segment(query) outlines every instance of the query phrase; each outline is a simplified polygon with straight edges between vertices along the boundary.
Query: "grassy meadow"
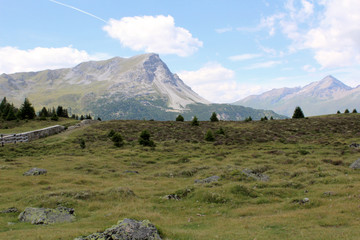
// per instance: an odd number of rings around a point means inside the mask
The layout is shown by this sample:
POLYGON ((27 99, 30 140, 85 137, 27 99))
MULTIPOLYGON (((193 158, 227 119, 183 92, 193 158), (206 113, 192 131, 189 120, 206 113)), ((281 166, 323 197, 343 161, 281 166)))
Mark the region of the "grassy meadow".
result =
MULTIPOLYGON (((29 240, 72 239, 108 228, 125 218, 133 218, 138 220, 149 219, 159 230, 163 239, 195 240, 222 239, 327 239, 360 239, 360 170, 349 169, 349 165, 360 157, 360 150, 348 147, 353 142, 360 143, 360 114, 341 114, 301 119, 243 122, 200 122, 200 126, 191 126, 191 122, 159 121, 108 121, 68 131, 32 142, 0 147, 0 210, 15 207, 21 211, 28 207, 55 207, 60 206, 75 208, 76 222, 43 226, 17 222, 18 213, 0 214, 0 239, 25 239, 29 240), (138 138, 142 130, 148 130, 156 145, 155 149, 138 145, 138 138), (125 146, 115 147, 108 135, 111 129, 121 133, 125 141, 125 146), (22 176, 24 172, 33 167, 46 168, 48 175, 34 176, 22 176), (269 176, 269 181, 261 181, 248 177, 241 172, 245 169, 269 176), (215 175, 221 177, 217 183, 194 184, 195 179, 203 179, 215 175), (214 133, 215 141, 205 141, 205 135, 209 129, 214 133), (168 200, 163 197, 170 194, 177 194, 182 200, 168 200), (80 139, 85 140, 85 148, 81 148, 80 139), (309 198, 308 202, 303 202, 303 198, 309 198)), ((21 124, 0 123, 0 133, 20 132, 25 129, 46 127, 55 122, 29 121, 21 124)), ((63 120, 57 123, 69 126, 77 122, 63 120)))

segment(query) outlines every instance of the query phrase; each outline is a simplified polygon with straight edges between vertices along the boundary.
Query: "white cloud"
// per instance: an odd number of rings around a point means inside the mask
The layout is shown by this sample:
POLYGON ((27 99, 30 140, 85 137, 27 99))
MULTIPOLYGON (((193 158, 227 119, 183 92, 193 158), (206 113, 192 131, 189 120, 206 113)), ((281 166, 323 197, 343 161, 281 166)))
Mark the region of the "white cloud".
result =
POLYGON ((203 67, 195 71, 183 71, 178 74, 180 78, 196 92, 200 95, 212 102, 221 103, 231 103, 243 98, 246 96, 253 94, 257 94, 264 91, 263 87, 258 85, 245 84, 241 84, 235 80, 235 73, 233 70, 225 68, 221 64, 217 63, 208 63, 203 67))
POLYGON ((231 56, 228 58, 232 61, 241 61, 248 60, 260 57, 263 55, 259 54, 242 54, 240 55, 231 56))
POLYGON ((304 48, 314 49, 315 54, 315 58, 323 68, 328 68, 350 66, 356 64, 360 64, 360 25, 356 23, 360 22, 360 2, 357 0, 343 0, 341 1, 329 0, 324 2, 325 8, 324 14, 321 17, 320 24, 316 27, 309 30, 305 36, 304 44, 304 48))
POLYGON ((107 32, 109 36, 120 41, 122 45, 136 51, 144 50, 146 52, 153 52, 163 54, 175 54, 179 56, 185 57, 190 55, 197 51, 203 44, 201 41, 193 37, 191 33, 185 28, 175 26, 174 18, 170 16, 157 15, 159 16, 147 16, 125 17, 119 20, 114 19, 110 19, 107 25, 103 27, 103 30, 107 32))
POLYGON ((267 62, 263 62, 255 63, 246 67, 245 68, 245 69, 249 70, 265 68, 269 68, 273 67, 282 63, 282 61, 265 61, 267 62))
POLYGON ((85 51, 76 49, 70 46, 66 47, 58 48, 47 48, 37 47, 33 49, 26 50, 22 50, 15 47, 8 46, 6 47, 0 47, 0 73, 9 73, 31 71, 38 71, 46 69, 55 69, 59 68, 72 67, 82 62, 92 60, 99 60, 99 58, 107 56, 108 55, 90 55, 85 51))

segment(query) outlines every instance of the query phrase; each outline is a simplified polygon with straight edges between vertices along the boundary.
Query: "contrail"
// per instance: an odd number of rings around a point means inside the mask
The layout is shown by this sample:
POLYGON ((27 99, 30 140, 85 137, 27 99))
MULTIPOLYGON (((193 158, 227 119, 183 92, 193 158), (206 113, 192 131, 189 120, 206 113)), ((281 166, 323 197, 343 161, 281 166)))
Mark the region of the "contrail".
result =
POLYGON ((73 6, 69 5, 53 0, 48 0, 50 1, 57 4, 67 7, 71 9, 73 9, 82 13, 86 14, 90 16, 106 23, 107 23, 107 21, 97 16, 90 13, 77 8, 73 6))

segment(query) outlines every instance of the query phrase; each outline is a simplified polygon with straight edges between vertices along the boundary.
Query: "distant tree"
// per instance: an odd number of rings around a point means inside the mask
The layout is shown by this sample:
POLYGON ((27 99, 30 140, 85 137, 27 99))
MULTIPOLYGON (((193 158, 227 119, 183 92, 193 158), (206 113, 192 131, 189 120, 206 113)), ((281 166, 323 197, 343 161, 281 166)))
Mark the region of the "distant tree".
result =
POLYGON ((337 114, 341 114, 341 113, 338 109, 337 114))
POLYGON ((86 115, 85 114, 85 119, 89 119, 92 120, 92 118, 90 114, 86 115))
POLYGON ((140 145, 152 147, 155 147, 155 143, 150 139, 151 135, 150 134, 147 130, 143 130, 145 131, 142 131, 140 135, 139 140, 138 140, 140 145))
POLYGON ((297 118, 303 118, 305 117, 303 112, 301 108, 298 106, 295 108, 292 118, 294 119, 297 118))
POLYGON ((0 117, 3 117, 3 113, 5 109, 5 108, 7 105, 8 104, 7 101, 6 97, 4 97, 0 104, 0 117))
POLYGON ((114 143, 114 144, 116 147, 120 147, 124 145, 123 137, 122 137, 120 133, 116 133, 111 137, 113 138, 111 138, 114 143))
POLYGON ((52 121, 58 121, 59 119, 58 115, 56 113, 52 115, 51 118, 52 121))
POLYGON ((347 114, 348 112, 349 114, 349 110, 347 109, 343 112, 347 114))
POLYGON ((194 115, 191 125, 194 126, 199 126, 199 122, 197 117, 195 116, 194 115))
POLYGON ((357 110, 355 109, 353 109, 352 113, 357 113, 357 110))
POLYGON ((221 127, 215 132, 218 134, 225 135, 225 132, 223 128, 221 127))
POLYGON ((244 121, 246 122, 248 122, 252 121, 252 117, 250 115, 247 119, 246 117, 244 121))
POLYGON ((274 120, 274 119, 271 115, 270 120, 274 120))
POLYGON ((102 120, 99 116, 97 119, 98 121, 102 121, 102 120))
POLYGON ((12 105, 11 104, 7 112, 7 116, 6 116, 5 120, 9 121, 16 120, 17 118, 15 112, 16 108, 15 110, 15 107, 12 105))
POLYGON ((22 119, 34 119, 35 117, 36 116, 34 107, 33 107, 28 98, 25 98, 24 102, 21 107, 19 111, 19 118, 22 119))
POLYGON ((80 117, 80 120, 84 120, 84 116, 82 114, 80 117))
POLYGON ((183 122, 184 121, 184 117, 182 115, 178 115, 176 118, 176 121, 180 121, 183 122))
POLYGON ((112 138, 116 132, 114 131, 116 130, 111 129, 113 130, 110 130, 109 134, 108 132, 108 137, 112 138))
POLYGON ((39 117, 44 117, 45 118, 50 116, 49 112, 48 111, 44 106, 41 111, 39 113, 39 117))
POLYGON ((213 112, 210 118, 210 121, 213 122, 217 122, 220 120, 217 118, 217 114, 214 112, 213 112))
POLYGON ((212 131, 210 130, 208 130, 205 136, 205 140, 208 141, 214 141, 215 139, 215 138, 212 131))
POLYGON ((261 121, 267 121, 268 119, 265 115, 262 119, 261 117, 261 121))

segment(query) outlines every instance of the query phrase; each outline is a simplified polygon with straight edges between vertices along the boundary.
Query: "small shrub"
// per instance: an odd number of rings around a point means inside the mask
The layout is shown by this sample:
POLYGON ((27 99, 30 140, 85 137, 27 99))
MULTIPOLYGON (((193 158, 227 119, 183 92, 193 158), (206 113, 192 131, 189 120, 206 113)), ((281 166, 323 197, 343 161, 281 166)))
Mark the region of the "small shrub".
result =
POLYGON ((139 140, 138 140, 140 145, 152 147, 155 147, 155 143, 151 140, 150 139, 151 135, 150 134, 147 130, 143 130, 145 131, 142 131, 140 135, 139 140))
POLYGON ((212 131, 210 130, 208 130, 205 136, 205 140, 208 141, 214 141, 215 139, 215 138, 212 131))
POLYGON ((81 148, 84 149, 85 149, 86 146, 85 141, 84 139, 80 139, 79 142, 81 148))
POLYGON ((349 113, 349 110, 347 108, 344 112, 345 114, 349 113))
POLYGON ((114 144, 116 147, 120 147, 124 145, 123 137, 122 137, 120 133, 117 133, 113 134, 112 138, 111 138, 114 143, 114 144))
POLYGON ((215 132, 218 134, 225 135, 225 132, 223 128, 221 127, 215 132))
POLYGON ((191 124, 193 126, 199 126, 199 122, 197 117, 195 115, 194 117, 191 124))
POLYGON ((337 114, 341 114, 341 113, 338 109, 337 114))
POLYGON ((213 122, 217 122, 220 120, 217 118, 217 114, 214 112, 213 112, 210 118, 210 121, 213 122))
POLYGON ((116 133, 113 129, 109 131, 111 132, 108 133, 108 137, 111 137, 109 138, 114 137, 112 136, 116 133))
POLYGON ((178 115, 176 119, 176 121, 184 122, 182 121, 184 121, 184 117, 182 115, 178 115))
POLYGON ((352 113, 357 113, 357 110, 355 109, 353 109, 352 113))

